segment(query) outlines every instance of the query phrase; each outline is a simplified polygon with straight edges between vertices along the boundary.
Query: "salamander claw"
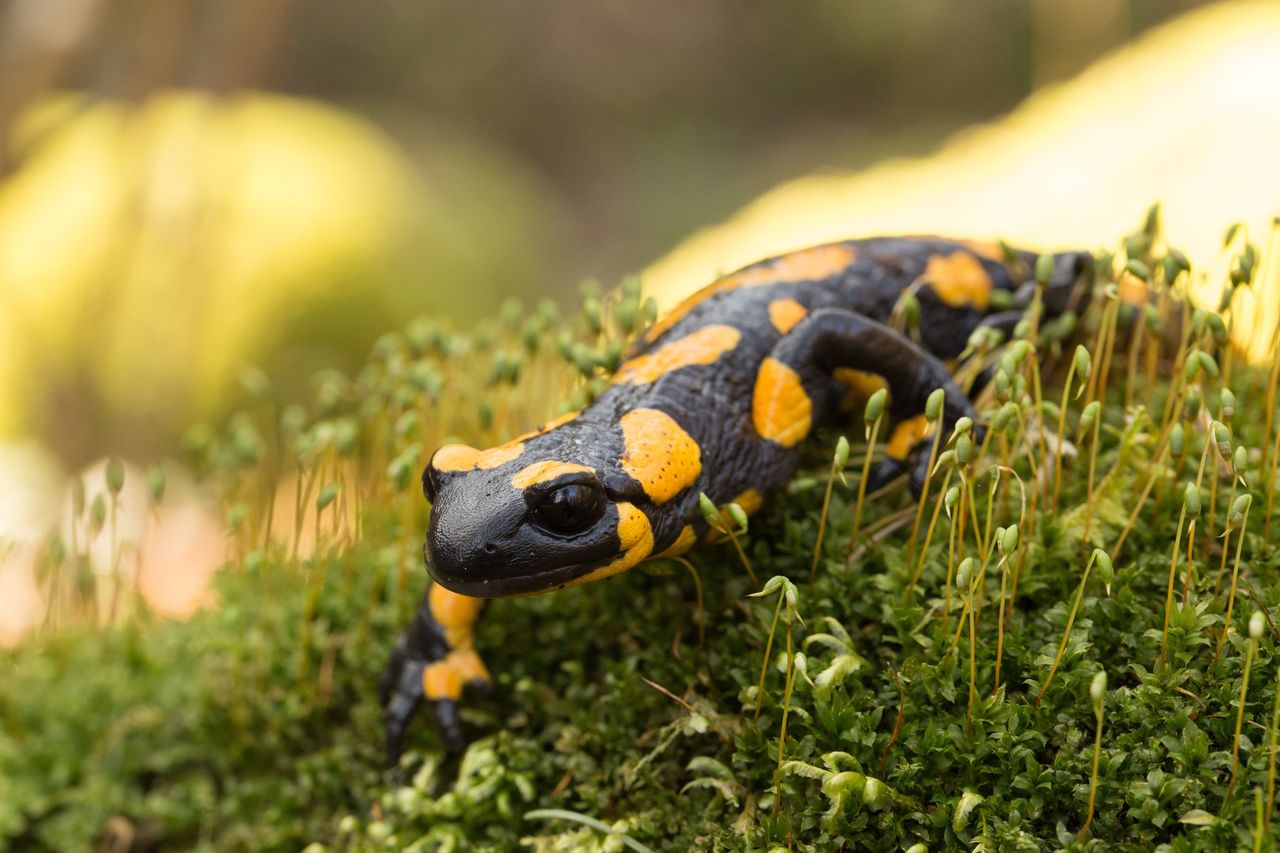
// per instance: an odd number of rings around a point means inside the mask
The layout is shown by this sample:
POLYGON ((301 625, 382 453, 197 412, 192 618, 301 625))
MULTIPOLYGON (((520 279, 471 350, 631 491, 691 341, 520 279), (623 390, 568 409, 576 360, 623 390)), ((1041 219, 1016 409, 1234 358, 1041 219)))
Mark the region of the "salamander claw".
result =
POLYGON ((412 639, 402 638, 396 645, 380 684, 380 696, 385 709, 385 728, 388 765, 394 766, 400 758, 405 730, 416 710, 424 701, 429 702, 433 710, 441 743, 448 753, 457 753, 464 750, 468 740, 460 720, 461 699, 464 693, 486 694, 492 691, 492 682, 482 662, 471 647, 455 649, 435 660, 431 660, 432 652, 428 650, 425 657, 412 652, 412 639))
POLYGON ((451 699, 439 699, 432 701, 439 736, 442 744, 446 751, 452 754, 456 754, 465 750, 468 742, 459 717, 459 703, 451 699))
POLYGON ((424 668, 424 662, 407 657, 399 643, 383 676, 380 693, 385 712, 386 759, 388 766, 393 767, 398 763, 402 752, 404 731, 423 699, 422 675, 424 668))

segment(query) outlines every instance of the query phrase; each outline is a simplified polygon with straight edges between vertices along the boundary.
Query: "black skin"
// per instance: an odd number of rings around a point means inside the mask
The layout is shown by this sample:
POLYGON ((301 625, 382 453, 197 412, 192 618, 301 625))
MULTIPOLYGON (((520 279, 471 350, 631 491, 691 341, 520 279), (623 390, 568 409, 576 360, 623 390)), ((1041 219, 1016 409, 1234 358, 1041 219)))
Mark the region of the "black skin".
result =
MULTIPOLYGON (((978 326, 992 326, 1008 334, 1022 317, 1036 287, 1030 278, 1037 256, 1019 251, 1010 258, 960 242, 934 238, 878 238, 816 248, 853 249, 852 261, 810 279, 793 274, 813 267, 792 263, 803 252, 766 260, 743 269, 755 277, 754 285, 719 290, 713 285, 689 300, 677 322, 657 325, 660 334, 643 336, 627 357, 634 358, 713 324, 732 326, 742 334, 738 344, 708 364, 687 365, 641 384, 612 384, 594 403, 568 422, 525 440, 517 457, 491 468, 440 470, 434 456, 423 473, 424 490, 433 507, 424 547, 425 563, 434 582, 464 596, 490 598, 560 589, 617 559, 623 551, 618 531, 620 503, 642 510, 651 527, 654 556, 671 546, 686 525, 703 541, 709 530, 697 507, 701 491, 720 505, 751 489, 765 496, 783 487, 793 475, 801 448, 763 439, 752 421, 752 398, 761 364, 770 356, 794 369, 812 403, 814 422, 835 420, 847 391, 832 379, 837 367, 876 373, 888 382, 891 415, 901 419, 922 413, 928 396, 937 388, 945 389, 944 436, 961 416, 977 417, 969 398, 954 384, 944 361, 959 355, 978 326), (697 479, 664 503, 655 502, 619 462, 626 452, 620 419, 642 407, 667 413, 696 442, 702 461, 697 479), (955 258, 958 253, 980 264, 994 289, 1007 292, 1002 311, 985 311, 971 303, 949 304, 924 274, 932 257, 955 258), (920 302, 919 344, 886 325, 904 290, 912 288, 920 302), (514 474, 548 459, 587 467, 520 490, 511 483, 514 474), (770 321, 769 304, 781 298, 800 302, 807 314, 784 334, 770 321)), ((398 643, 382 681, 389 761, 397 761, 406 723, 423 700, 422 669, 449 654, 450 648, 426 598, 398 643)), ((1053 273, 1041 296, 1046 319, 1076 306, 1093 259, 1083 251, 1055 254, 1053 273)), ((875 486, 905 472, 919 495, 932 439, 922 439, 904 459, 884 459, 874 469, 875 486)), ((466 746, 455 699, 432 701, 443 745, 452 752, 466 746)), ((478 678, 468 686, 487 686, 478 678)))

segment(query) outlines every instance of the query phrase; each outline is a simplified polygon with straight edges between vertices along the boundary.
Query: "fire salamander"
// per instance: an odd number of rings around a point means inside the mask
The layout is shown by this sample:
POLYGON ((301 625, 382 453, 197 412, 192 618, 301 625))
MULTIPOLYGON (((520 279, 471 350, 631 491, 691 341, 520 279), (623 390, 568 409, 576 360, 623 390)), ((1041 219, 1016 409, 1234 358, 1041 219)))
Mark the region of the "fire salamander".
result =
MULTIPOLYGON (((491 679, 473 644, 474 629, 485 599, 555 590, 611 577, 647 559, 684 553, 712 533, 698 510, 698 495, 704 491, 718 505, 734 501, 750 514, 793 476, 800 445, 819 422, 837 416, 850 386, 865 393, 886 386, 895 425, 876 475, 879 481, 905 471, 919 492, 928 458, 922 411, 933 390, 944 389, 943 434, 962 416, 976 417, 970 401, 951 378, 946 362, 960 355, 974 330, 985 325, 1011 332, 1032 300, 1036 255, 986 245, 931 238, 880 238, 826 244, 761 261, 721 278, 687 299, 646 331, 593 405, 490 450, 450 444, 435 451, 423 474, 424 493, 433 504, 423 552, 433 583, 393 654, 382 684, 389 756, 397 759, 406 722, 424 699, 433 705, 443 744, 455 752, 466 744, 457 713, 464 688, 487 688, 491 679), (886 325, 907 289, 917 296, 920 316, 910 335, 886 325)), ((1068 308, 1092 259, 1085 252, 1055 254, 1053 274, 1041 295, 1046 317, 1068 308)))

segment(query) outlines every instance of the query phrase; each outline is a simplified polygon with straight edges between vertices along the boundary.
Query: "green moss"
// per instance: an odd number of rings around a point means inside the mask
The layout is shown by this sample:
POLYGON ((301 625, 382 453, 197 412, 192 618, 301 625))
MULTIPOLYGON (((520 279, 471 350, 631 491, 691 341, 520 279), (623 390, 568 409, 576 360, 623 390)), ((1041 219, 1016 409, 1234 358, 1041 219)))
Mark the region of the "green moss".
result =
MULTIPOLYGON (((1246 699, 1238 781, 1229 791, 1233 738, 1249 617, 1261 605, 1274 622, 1280 603, 1276 551, 1264 536, 1267 372, 1233 366, 1233 444, 1250 448, 1244 477, 1254 496, 1231 630, 1220 652, 1235 541, 1230 539, 1225 581, 1216 583, 1231 487, 1225 463, 1197 470, 1224 380, 1201 369, 1198 394, 1182 394, 1181 367, 1162 363, 1154 386, 1126 369, 1125 337, 1116 345, 1095 455, 1075 429, 1095 387, 1068 405, 1066 434, 1082 449, 1065 467, 1056 510, 1049 511, 1053 469, 1021 423, 1057 428, 1060 412, 1035 407, 1035 381, 1056 401, 1073 346, 1042 340, 1043 356, 994 384, 1009 391, 982 404, 989 415, 1013 399, 1021 412, 964 473, 971 486, 953 507, 969 526, 950 560, 951 523, 943 512, 913 593, 912 502, 902 486, 867 499, 848 568, 859 480, 835 481, 814 584, 807 583, 837 435, 820 436, 784 500, 774 500, 739 538, 758 577, 787 576, 797 585, 788 700, 785 620, 779 621, 761 697, 756 691, 777 597, 757 597, 738 554, 728 543, 691 554, 705 597, 700 615, 693 578, 679 563, 658 561, 594 586, 492 604, 477 641, 497 681, 492 696, 471 698, 464 718, 476 740, 459 761, 440 752, 425 713, 409 736, 413 749, 395 771, 384 771, 376 683, 390 646, 426 582, 416 558, 423 516, 412 449, 454 434, 492 442, 537 421, 548 397, 590 397, 617 336, 596 335, 594 325, 631 331, 641 295, 630 286, 624 305, 592 303, 592 317, 522 328, 519 310, 466 340, 422 324, 384 340, 359 378, 320 377, 316 415, 277 428, 268 404, 200 441, 199 463, 240 513, 235 564, 218 577, 219 605, 181 623, 136 615, 110 630, 69 629, 5 654, 0 689, 0 837, 13 849, 74 849, 133 833, 135 846, 295 850, 313 841, 332 849, 624 849, 624 839, 655 849, 904 849, 920 841, 932 848, 1231 849, 1255 845, 1255 792, 1268 788, 1268 726, 1277 685, 1277 631, 1263 631, 1246 699), (320 519, 322 551, 295 559, 291 530, 271 546, 254 495, 295 467, 304 473, 299 506, 320 519), (1053 681, 1042 691, 1092 548, 1113 549, 1147 482, 1154 482, 1145 510, 1117 554, 1108 595, 1105 572, 1089 575, 1053 681), (1193 537, 1184 527, 1167 637, 1164 628, 1170 562, 1186 483, 1198 481, 1203 504, 1193 537), (1088 689, 1100 669, 1108 674, 1095 809, 1084 839, 1097 720, 1088 689), (972 523, 987 536, 994 461, 1017 472, 1001 471, 989 528, 1018 524, 1021 541, 983 557, 972 523), (1171 462, 1161 440, 1180 416, 1185 447, 1171 462), (945 589, 962 556, 971 558, 969 587, 945 589), (359 535, 338 520, 347 500, 362 524, 359 535), (1196 573, 1182 607, 1187 539, 1196 573), (1131 381, 1146 415, 1123 403, 1131 381), (889 518, 900 525, 863 549, 889 518)), ((1079 319, 1095 375, 1104 367, 1100 308, 1079 319)), ((1189 342, 1212 352, 1215 324, 1198 320, 1189 342)), ((1167 269, 1146 240, 1137 259, 1148 269, 1167 269)), ((1280 827, 1262 828, 1264 850, 1280 841, 1280 827)), ((923 523, 943 489, 935 482, 923 523)))

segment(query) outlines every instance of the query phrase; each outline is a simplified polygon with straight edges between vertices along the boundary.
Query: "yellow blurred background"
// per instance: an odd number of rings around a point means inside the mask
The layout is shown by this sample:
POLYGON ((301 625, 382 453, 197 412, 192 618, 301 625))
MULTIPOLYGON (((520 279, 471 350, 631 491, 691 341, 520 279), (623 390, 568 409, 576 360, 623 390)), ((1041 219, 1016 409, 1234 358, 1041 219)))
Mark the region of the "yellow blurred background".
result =
MULTIPOLYGON (((1102 58, 1070 81, 1043 87, 1001 120, 963 130, 926 158, 897 158, 863 170, 825 171, 779 184, 719 225, 705 229, 647 268, 646 281, 664 296, 684 292, 717 273, 758 258, 822 241, 872 233, 964 234, 1038 248, 1110 246, 1142 220, 1149 205, 1158 201, 1168 241, 1198 262, 1198 295, 1215 308, 1225 279, 1224 232, 1231 223, 1244 222, 1254 239, 1265 246, 1280 204, 1280 4, 1251 2, 1214 5, 1188 14, 1102 58)), ((1242 294, 1245 306, 1261 307, 1259 328, 1274 329, 1280 297, 1271 267, 1267 299, 1242 294)))

